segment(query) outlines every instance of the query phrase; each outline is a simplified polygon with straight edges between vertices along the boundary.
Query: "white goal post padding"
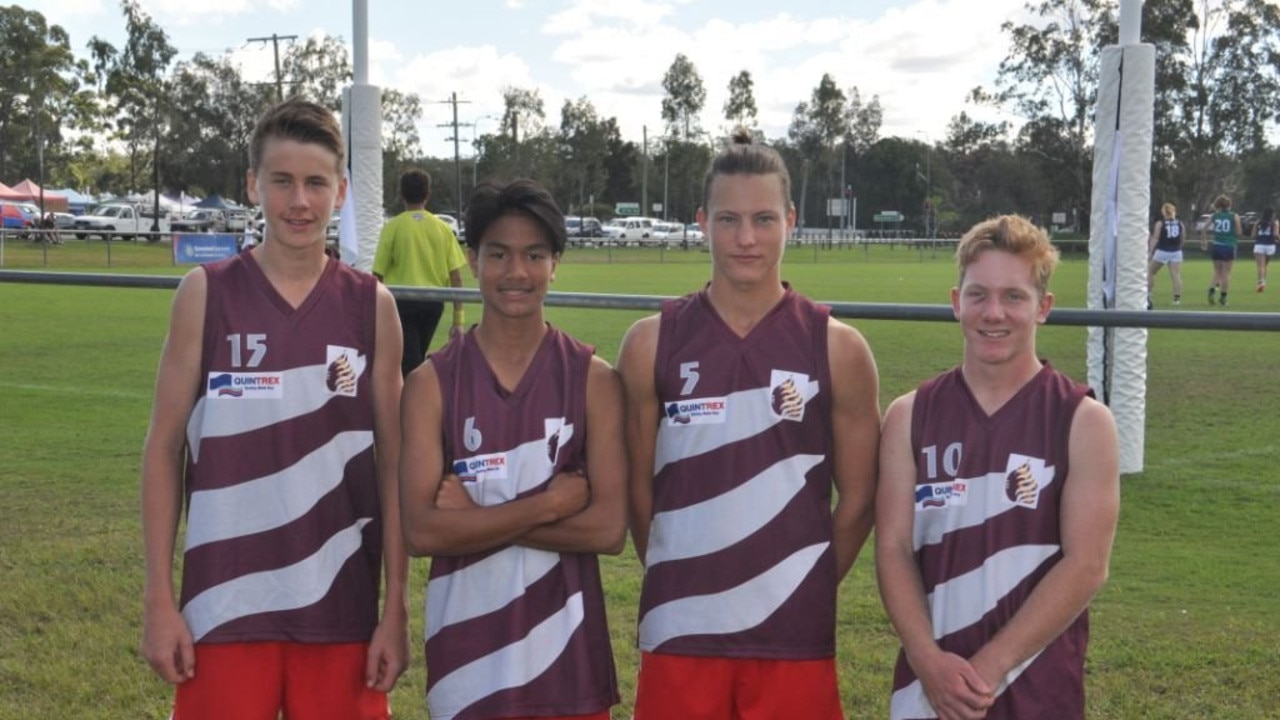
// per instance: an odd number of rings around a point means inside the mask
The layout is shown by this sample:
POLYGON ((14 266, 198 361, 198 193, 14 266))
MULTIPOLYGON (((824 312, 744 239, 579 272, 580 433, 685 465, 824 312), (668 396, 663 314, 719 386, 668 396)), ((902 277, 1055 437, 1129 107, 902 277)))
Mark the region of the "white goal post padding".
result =
POLYGON ((380 102, 381 92, 378 86, 355 84, 346 89, 343 94, 343 129, 348 148, 350 175, 348 190, 351 194, 355 211, 355 224, 357 256, 352 265, 363 270, 370 270, 383 221, 382 199, 383 169, 381 146, 382 115, 380 102))
MULTIPOLYGON (((1155 51, 1151 44, 1104 47, 1101 57, 1096 126, 1091 215, 1088 303, 1089 309, 1143 310, 1147 305, 1147 248, 1154 103, 1155 51)), ((1144 462, 1147 328, 1088 328, 1088 381, 1101 401, 1110 406, 1118 426, 1120 472, 1127 473, 1141 472, 1144 462)))

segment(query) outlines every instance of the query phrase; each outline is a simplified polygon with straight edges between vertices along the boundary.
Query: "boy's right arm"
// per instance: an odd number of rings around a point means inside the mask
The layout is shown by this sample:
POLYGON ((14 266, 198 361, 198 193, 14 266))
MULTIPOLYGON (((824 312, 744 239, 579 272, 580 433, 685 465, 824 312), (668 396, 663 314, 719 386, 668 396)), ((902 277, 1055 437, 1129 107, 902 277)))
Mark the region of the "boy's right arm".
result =
POLYGON ((914 392, 896 400, 886 414, 882 432, 879 459, 879 481, 875 500, 876 534, 875 552, 878 584, 885 609, 898 635, 909 663, 917 676, 934 711, 944 720, 982 718, 993 701, 992 691, 967 659, 942 650, 936 642, 921 576, 915 560, 913 539, 916 469, 911 440, 911 424, 914 396, 914 392))
POLYGON ((655 369, 659 316, 655 315, 637 321, 622 340, 617 367, 624 385, 626 414, 624 427, 628 457, 628 485, 630 528, 635 551, 643 566, 653 511, 653 470, 660 410, 655 383, 655 369))
POLYGON ((182 466, 184 459, 185 431, 198 390, 207 284, 203 269, 197 268, 184 276, 173 301, 169 328, 158 368, 154 402, 142 460, 141 497, 146 574, 144 598, 144 624, 142 652, 155 672, 166 681, 177 684, 195 675, 193 638, 177 607, 172 576, 175 541, 182 501, 182 466))

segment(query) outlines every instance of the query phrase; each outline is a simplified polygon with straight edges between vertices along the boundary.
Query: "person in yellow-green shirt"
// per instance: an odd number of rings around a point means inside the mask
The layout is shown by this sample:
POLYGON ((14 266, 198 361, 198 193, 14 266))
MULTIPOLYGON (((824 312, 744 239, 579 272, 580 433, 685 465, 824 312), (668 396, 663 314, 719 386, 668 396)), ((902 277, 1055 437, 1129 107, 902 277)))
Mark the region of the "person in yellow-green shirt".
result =
MULTIPOLYGON (((400 175, 399 193, 407 209, 383 225, 371 272, 386 284, 425 287, 462 287, 460 268, 466 265, 466 259, 452 230, 441 220, 424 208, 430 196, 431 178, 427 172, 413 167, 400 175)), ((423 362, 444 309, 443 301, 408 301, 397 299, 397 310, 400 317, 404 338, 401 368, 405 376, 423 362)), ((451 336, 461 333, 464 322, 462 303, 455 301, 451 336)))

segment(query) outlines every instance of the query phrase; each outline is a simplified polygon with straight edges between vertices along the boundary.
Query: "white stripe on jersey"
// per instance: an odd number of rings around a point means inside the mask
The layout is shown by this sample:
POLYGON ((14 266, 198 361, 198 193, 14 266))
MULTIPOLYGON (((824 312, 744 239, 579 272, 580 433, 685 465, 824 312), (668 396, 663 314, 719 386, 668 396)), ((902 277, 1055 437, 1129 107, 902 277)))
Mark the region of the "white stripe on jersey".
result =
POLYGON ((241 576, 207 589, 190 600, 183 609, 183 615, 196 641, 223 624, 242 617, 276 611, 297 609, 318 602, 327 594, 336 576, 348 559, 362 548, 362 530, 373 518, 360 518, 353 524, 332 536, 316 553, 290 566, 241 576))
MULTIPOLYGON (((925 546, 940 543, 946 534, 962 529, 975 527, 983 524, 991 518, 1016 508, 1005 500, 1005 472, 993 471, 977 478, 967 479, 967 497, 964 504, 935 509, 915 510, 913 529, 913 547, 917 552, 925 546)), ((1055 480, 1054 466, 1046 466, 1043 472, 1036 475, 1042 493, 1055 480)))
MULTIPOLYGON (((732 393, 727 396, 726 420, 722 423, 692 424, 674 428, 665 427, 665 417, 657 435, 654 465, 655 475, 667 464, 713 451, 723 446, 758 435, 783 420, 772 409, 772 388, 762 387, 732 393)), ((819 393, 819 382, 811 380, 806 387, 801 388, 806 403, 819 393)))
POLYGON ((734 489, 690 506, 655 514, 652 521, 646 558, 647 566, 652 567, 662 562, 702 556, 717 552, 746 538, 774 519, 805 486, 807 472, 824 459, 822 455, 798 455, 780 461, 734 489))
MULTIPOLYGON (((555 466, 548 452, 548 438, 539 438, 522 443, 506 453, 506 478, 488 479, 483 476, 465 479, 464 486, 476 504, 486 507, 502 504, 515 500, 520 495, 548 481, 555 466)), ((560 427, 559 447, 565 447, 573 437, 575 427, 570 423, 566 423, 560 427)))
POLYGON ((428 707, 432 720, 449 720, 479 700, 505 689, 524 686, 539 676, 559 658, 584 618, 583 596, 581 592, 569 596, 563 608, 536 626, 524 637, 498 650, 458 668, 434 683, 427 696, 428 707))
POLYGON ((930 608, 935 639, 940 639, 976 623, 1016 586, 1022 582, 1047 560, 1059 551, 1060 545, 1021 545, 1004 549, 987 557, 982 566, 937 585, 927 599, 930 608))
POLYGON ((193 492, 189 506, 185 547, 187 551, 205 544, 248 535, 281 527, 303 516, 329 492, 341 485, 348 461, 373 445, 372 431, 345 431, 337 434, 328 442, 302 458, 292 465, 275 473, 223 488, 193 492))
POLYGON ((426 592, 426 623, 425 636, 428 640, 441 629, 500 609, 523 595, 526 590, 558 565, 561 556, 557 553, 511 545, 479 561, 429 581, 426 592))
MULTIPOLYGON (((201 439, 241 434, 260 429, 313 412, 328 402, 336 395, 326 387, 328 368, 323 363, 280 371, 281 398, 235 398, 209 399, 207 395, 208 376, 202 376, 200 396, 192 411, 187 426, 187 439, 193 459, 198 463, 201 439)), ((356 377, 359 378, 364 369, 366 361, 362 356, 355 360, 356 377)))
POLYGON ((680 598, 657 606, 645 614, 639 625, 639 647, 643 650, 652 650, 671 639, 687 635, 730 634, 753 628, 768 618, 792 595, 822 556, 830 543, 822 542, 800 549, 768 570, 740 585, 718 593, 680 598))

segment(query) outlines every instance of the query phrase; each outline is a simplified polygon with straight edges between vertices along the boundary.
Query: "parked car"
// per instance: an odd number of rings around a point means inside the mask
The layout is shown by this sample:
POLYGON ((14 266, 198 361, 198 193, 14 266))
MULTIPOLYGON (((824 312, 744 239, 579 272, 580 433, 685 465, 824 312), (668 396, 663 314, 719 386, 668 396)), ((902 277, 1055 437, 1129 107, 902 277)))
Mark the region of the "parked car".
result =
POLYGON ((252 212, 248 209, 233 208, 224 211, 225 219, 225 228, 227 232, 240 233, 244 232, 252 216, 252 212))
POLYGON ((612 219, 602 227, 605 237, 619 244, 631 244, 638 245, 653 242, 654 220, 650 218, 640 217, 620 217, 612 219))
POLYGON ((445 213, 432 213, 438 218, 448 225, 457 239, 461 240, 462 238, 461 227, 459 221, 452 215, 445 213))
POLYGON ((92 236, 107 238, 128 239, 140 235, 147 236, 153 241, 158 240, 158 236, 150 235, 153 227, 157 227, 160 233, 165 234, 170 232, 170 218, 164 211, 157 219, 152 205, 136 205, 132 203, 106 203, 94 208, 91 214, 79 216, 75 220, 74 230, 77 238, 82 240, 92 236))
POLYGON ((677 240, 683 235, 684 225, 677 222, 659 221, 654 223, 653 238, 658 241, 669 242, 677 240))
POLYGON ((20 237, 27 238, 29 229, 34 225, 34 216, 29 213, 20 204, 9 202, 0 202, 0 226, 6 231, 16 231, 20 237))
POLYGON ((222 210, 207 208, 201 208, 190 212, 186 215, 174 219, 171 223, 172 232, 195 233, 223 232, 227 229, 226 218, 222 210))
POLYGON ((331 215, 330 219, 326 227, 326 242, 330 244, 338 244, 340 233, 340 214, 335 210, 331 215))
POLYGON ((56 228, 60 230, 72 229, 74 226, 76 216, 70 213, 62 212, 53 212, 52 214, 54 218, 56 228))
POLYGON ((604 235, 602 223, 595 217, 566 216, 565 221, 567 234, 569 238, 598 238, 604 235))

